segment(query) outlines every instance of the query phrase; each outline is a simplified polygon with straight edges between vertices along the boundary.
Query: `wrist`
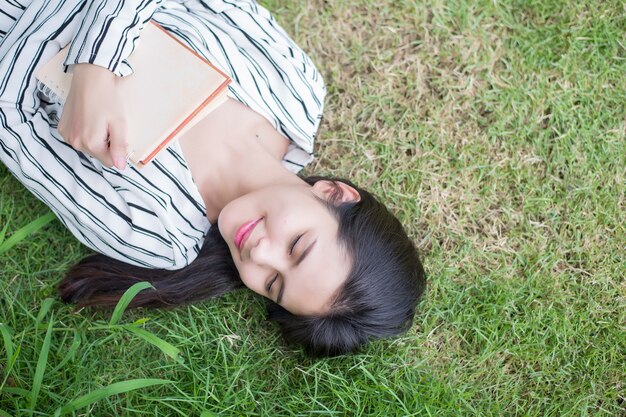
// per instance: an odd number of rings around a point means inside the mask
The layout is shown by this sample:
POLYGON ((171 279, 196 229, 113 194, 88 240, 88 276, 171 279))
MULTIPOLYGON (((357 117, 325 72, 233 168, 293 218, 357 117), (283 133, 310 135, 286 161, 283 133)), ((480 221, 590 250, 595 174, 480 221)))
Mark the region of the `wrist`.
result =
POLYGON ((114 81, 117 76, 107 68, 92 64, 84 63, 81 63, 72 65, 72 70, 74 77, 79 77, 84 78, 95 79, 100 81, 107 80, 114 81))

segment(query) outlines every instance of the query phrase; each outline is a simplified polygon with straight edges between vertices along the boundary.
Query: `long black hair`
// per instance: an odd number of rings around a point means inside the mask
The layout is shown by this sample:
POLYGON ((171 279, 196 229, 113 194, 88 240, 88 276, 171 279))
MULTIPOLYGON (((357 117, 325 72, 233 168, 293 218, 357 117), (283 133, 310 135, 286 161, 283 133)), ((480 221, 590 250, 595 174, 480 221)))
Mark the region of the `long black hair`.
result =
POLYGON ((336 297, 328 313, 317 316, 296 316, 275 303, 268 301, 269 318, 277 322, 285 339, 296 344, 303 345, 310 356, 331 356, 355 351, 371 339, 393 336, 405 332, 411 326, 417 304, 425 288, 426 280, 424 270, 415 247, 396 217, 370 193, 343 179, 313 177, 305 179, 310 185, 319 180, 341 181, 355 188, 361 197, 356 203, 343 203, 338 205, 333 202, 341 200, 341 189, 337 186, 327 205, 335 215, 339 224, 338 238, 352 258, 353 263, 351 271, 336 297))
MULTIPOLYGON (((310 356, 332 356, 354 351, 372 339, 392 336, 405 332, 411 325, 417 304, 425 288, 425 274, 416 249, 399 222, 372 194, 343 179, 316 177, 304 178, 310 185, 320 180, 341 181, 355 188, 360 196, 360 201, 336 204, 341 198, 341 189, 337 186, 326 205, 339 222, 338 240, 351 256, 353 264, 347 279, 337 293, 330 309, 326 314, 306 316, 295 315, 268 300, 268 318, 278 323, 282 334, 288 342, 303 346, 310 356)), ((220 296, 232 290, 243 287, 226 243, 215 224, 210 229, 197 259, 185 268, 178 270, 150 269, 134 266, 97 254, 86 257, 69 270, 59 287, 60 296, 65 301, 83 306, 114 307, 124 291, 136 282, 150 281, 155 289, 141 291, 131 302, 130 307, 168 307, 220 296)))

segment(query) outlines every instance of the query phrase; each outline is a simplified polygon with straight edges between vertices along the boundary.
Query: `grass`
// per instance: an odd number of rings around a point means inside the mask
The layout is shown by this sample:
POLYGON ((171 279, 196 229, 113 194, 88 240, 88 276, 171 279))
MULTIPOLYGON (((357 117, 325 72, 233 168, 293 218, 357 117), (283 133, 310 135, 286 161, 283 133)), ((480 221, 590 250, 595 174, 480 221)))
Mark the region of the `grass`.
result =
MULTIPOLYGON (((328 84, 326 110, 317 146, 318 160, 306 171, 344 176, 374 191, 398 214, 422 252, 429 277, 429 288, 412 329, 403 337, 375 342, 359 354, 314 362, 281 342, 274 328, 264 320, 262 299, 243 291, 216 301, 169 311, 131 311, 111 325, 110 314, 76 311, 55 299, 55 285, 70 265, 87 253, 56 220, 0 254, 0 335, 0 415, 51 415, 85 394, 102 397, 72 412, 76 415, 225 416, 235 415, 478 416, 626 416, 626 201, 626 80, 626 11, 621 1, 491 0, 268 1, 263 2, 317 63, 328 84), (169 356, 160 349, 158 339, 173 346, 169 356), (143 337, 127 327, 144 329, 143 337)), ((6 240, 28 223, 48 215, 46 207, 21 188, 4 167, 0 167, 0 231, 7 225, 6 240)))

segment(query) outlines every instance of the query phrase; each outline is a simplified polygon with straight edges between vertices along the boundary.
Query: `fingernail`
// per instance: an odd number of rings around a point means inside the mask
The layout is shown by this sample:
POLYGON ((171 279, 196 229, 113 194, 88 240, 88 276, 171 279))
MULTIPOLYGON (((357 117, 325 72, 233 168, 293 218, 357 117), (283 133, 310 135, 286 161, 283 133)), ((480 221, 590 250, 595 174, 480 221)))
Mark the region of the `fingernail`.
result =
POLYGON ((116 158, 114 162, 114 165, 120 170, 124 170, 126 166, 126 160, 123 158, 116 158))

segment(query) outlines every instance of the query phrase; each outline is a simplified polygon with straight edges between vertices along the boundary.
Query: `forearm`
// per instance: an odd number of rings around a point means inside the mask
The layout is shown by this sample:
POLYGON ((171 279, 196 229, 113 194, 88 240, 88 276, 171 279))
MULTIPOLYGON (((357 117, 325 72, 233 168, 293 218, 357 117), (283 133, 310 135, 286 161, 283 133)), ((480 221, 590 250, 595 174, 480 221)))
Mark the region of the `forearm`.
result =
POLYGON ((61 8, 54 2, 49 2, 44 9, 35 4, 24 13, 0 46, 0 76, 4 81, 0 86, 0 160, 17 179, 36 196, 48 205, 75 236, 90 248, 107 255, 137 265, 168 269, 179 268, 189 263, 196 255, 208 224, 202 207, 193 206, 179 190, 181 178, 186 178, 185 187, 192 190, 193 180, 185 167, 178 163, 180 156, 164 152, 162 168, 167 167, 171 171, 154 169, 150 174, 127 170, 125 175, 102 167, 96 160, 84 156, 65 143, 55 126, 54 115, 60 108, 44 110, 37 89, 37 82, 32 74, 36 68, 56 53, 60 45, 68 44, 70 34, 74 34, 72 17, 77 15, 80 2, 66 1, 61 8), (61 26, 67 28, 65 32, 60 31, 61 26), (41 39, 51 40, 42 44, 41 39))

